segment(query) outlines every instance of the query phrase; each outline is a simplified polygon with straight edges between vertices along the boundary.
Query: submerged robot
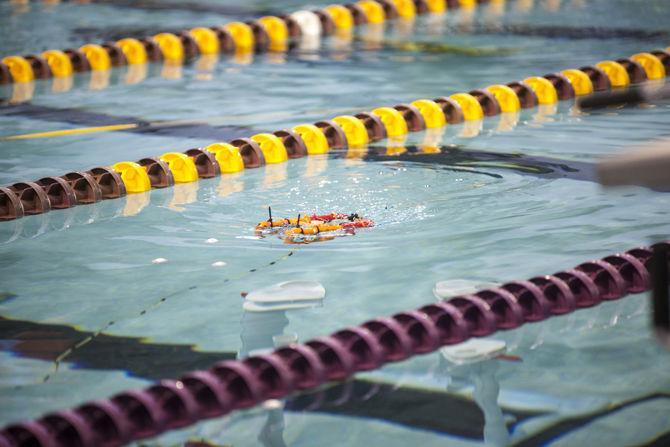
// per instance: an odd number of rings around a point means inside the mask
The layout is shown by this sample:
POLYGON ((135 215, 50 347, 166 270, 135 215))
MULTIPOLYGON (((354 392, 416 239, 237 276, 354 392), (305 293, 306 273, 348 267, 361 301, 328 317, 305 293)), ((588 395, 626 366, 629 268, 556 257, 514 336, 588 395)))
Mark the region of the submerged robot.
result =
POLYGON ((268 207, 269 219, 256 224, 256 232, 260 237, 276 234, 288 244, 305 244, 330 240, 336 237, 355 234, 355 229, 372 227, 374 222, 355 214, 333 213, 322 215, 303 216, 299 214, 297 218, 273 219, 271 208, 268 207))

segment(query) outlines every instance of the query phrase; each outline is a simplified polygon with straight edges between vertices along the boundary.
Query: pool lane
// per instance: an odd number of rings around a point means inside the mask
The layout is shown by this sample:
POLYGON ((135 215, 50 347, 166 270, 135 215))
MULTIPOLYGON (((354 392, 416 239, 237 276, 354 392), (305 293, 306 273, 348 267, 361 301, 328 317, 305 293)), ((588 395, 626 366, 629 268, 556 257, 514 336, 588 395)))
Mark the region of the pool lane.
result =
MULTIPOLYGON (((153 380, 178 377, 191 370, 207 368, 215 362, 237 358, 236 352, 201 352, 188 345, 151 343, 138 338, 112 336, 81 331, 66 325, 42 324, 26 321, 4 319, 0 316, 0 350, 5 350, 21 358, 55 361, 62 353, 63 346, 73 347, 90 338, 91 342, 76 349, 63 363, 67 363, 78 369, 97 370, 120 370, 138 378, 153 380)), ((484 422, 475 403, 464 398, 407 387, 396 388, 386 383, 367 380, 354 380, 339 384, 331 384, 323 389, 300 394, 288 400, 287 410, 294 412, 320 412, 366 418, 375 418, 397 423, 416 429, 426 429, 442 433, 477 439, 481 438, 484 422), (443 420, 436 420, 432 418, 437 407, 450 409, 461 416, 443 420), (410 418, 408 414, 396 410, 406 401, 415 402, 420 410, 410 418), (369 396, 364 400, 359 400, 363 396, 369 396)), ((526 412, 507 409, 519 421, 543 414, 536 412, 526 412)))
MULTIPOLYGON (((65 95, 37 96, 28 107, 50 109, 58 116, 58 109, 66 109, 61 118, 66 122, 70 114, 93 117, 129 117, 140 123, 196 121, 198 125, 164 127, 155 131, 143 127, 127 135, 83 135, 51 140, 0 141, 0 150, 3 154, 1 184, 101 165, 205 145, 235 132, 237 127, 264 130, 272 130, 383 105, 448 94, 594 62, 603 58, 618 57, 665 43, 665 37, 649 35, 645 42, 640 39, 642 31, 622 15, 629 7, 623 3, 608 22, 597 20, 604 31, 592 39, 572 39, 584 36, 558 26, 579 30, 585 15, 603 10, 603 3, 596 1, 581 6, 565 2, 555 12, 539 2, 528 12, 517 10, 518 2, 509 2, 502 15, 494 16, 489 6, 475 10, 471 18, 459 12, 448 15, 437 24, 420 17, 408 31, 394 23, 371 40, 363 34, 351 43, 330 42, 330 55, 322 57, 319 53, 278 60, 265 55, 257 63, 246 67, 224 62, 212 71, 202 70, 196 66, 184 66, 178 79, 148 78, 145 83, 133 85, 113 85, 101 92, 73 91, 65 95), (540 36, 530 38, 512 34, 529 30, 540 36), (503 35, 494 36, 483 33, 495 30, 499 23, 503 35), (619 33, 618 39, 605 40, 597 38, 619 33), (573 17, 570 28, 560 23, 569 17, 573 17), (192 137, 186 143, 172 137, 192 137), (472 34, 463 24, 473 23, 472 34), (529 26, 517 24, 521 20, 529 26)), ((58 126, 57 117, 34 119, 17 115, 0 117, 4 136, 67 129, 72 126, 58 126)), ((660 28, 657 14, 648 16, 650 34, 660 28)), ((166 18, 165 25, 177 23, 166 18)))
MULTIPOLYGON (((381 28, 364 28, 358 31, 347 40, 340 37, 317 39, 309 37, 292 42, 287 49, 288 54, 276 53, 269 55, 275 63, 290 60, 341 59, 343 47, 348 43, 352 50, 359 54, 366 55, 394 50, 405 52, 409 55, 418 53, 447 55, 456 54, 475 56, 490 56, 516 50, 479 47, 438 42, 407 40, 407 31, 418 26, 412 23, 401 38, 381 38, 381 28)), ((637 40, 641 42, 656 41, 667 44, 670 35, 667 31, 606 27, 536 26, 529 24, 485 24, 477 23, 467 28, 445 21, 435 23, 435 18, 419 17, 419 29, 426 23, 433 29, 430 34, 461 35, 525 36, 547 40, 637 40)), ((180 76, 180 68, 161 63, 149 63, 141 65, 127 66, 97 73, 85 72, 68 77, 39 80, 32 84, 11 84, 0 90, 5 98, 0 98, 0 106, 9 106, 31 101, 37 96, 63 94, 73 90, 86 89, 93 94, 112 85, 142 83, 148 78, 160 76, 168 79, 180 76)), ((183 66, 198 66, 199 76, 209 77, 218 65, 229 61, 234 64, 243 65, 265 60, 263 56, 259 57, 252 54, 208 55, 184 61, 183 66)), ((98 29, 78 28, 71 31, 82 36, 85 41, 90 33, 96 37, 88 41, 115 41, 130 36, 152 36, 165 30, 158 28, 121 29, 113 27, 109 29, 98 29)), ((400 25, 392 22, 388 27, 396 29, 400 25)))
MULTIPOLYGON (((123 125, 132 125, 133 127, 120 129, 121 131, 141 134, 184 138, 209 139, 213 141, 227 141, 251 135, 252 130, 246 127, 221 125, 217 126, 190 120, 150 122, 138 117, 126 116, 114 116, 102 113, 91 112, 79 109, 61 108, 28 104, 23 104, 0 110, 0 117, 20 117, 38 121, 69 124, 76 127, 70 130, 74 133, 79 129, 83 130, 96 127, 111 127, 123 125)), ((0 136, 0 141, 30 138, 32 134, 0 136)), ((38 133, 33 137, 38 138, 42 136, 38 133)))
MULTIPOLYGON (((76 346, 87 339, 92 341, 74 350, 65 362, 74 364, 78 369, 114 369, 124 371, 133 376, 153 380, 178 377, 191 370, 205 368, 218 361, 237 358, 236 352, 201 352, 182 344, 160 344, 143 341, 139 338, 121 337, 79 331, 67 325, 43 324, 26 321, 4 319, 0 316, 0 348, 21 357, 50 361, 54 361, 61 355, 64 345, 76 346)), ((476 403, 462 397, 405 386, 397 386, 368 379, 354 379, 343 383, 330 385, 320 390, 301 393, 288 399, 284 411, 306 413, 314 412, 366 419, 378 419, 402 425, 414 429, 426 430, 475 440, 482 439, 486 421, 476 403), (434 418, 439 413, 451 414, 450 418, 434 418), (409 403, 414 408, 411 414, 403 410, 409 403)), ((670 394, 656 393, 627 401, 591 414, 566 419, 525 439, 516 445, 535 445, 545 443, 560 436, 565 436, 600 419, 633 406, 661 398, 670 399, 670 394)), ((512 408, 501 408, 517 424, 533 418, 548 416, 546 412, 516 410, 512 408)))
MULTIPOLYGON (((578 113, 569 102, 560 103, 557 109, 548 113, 538 110, 523 111, 512 120, 507 116, 488 118, 482 122, 448 126, 437 133, 425 132, 410 135, 405 143, 392 142, 354 151, 331 151, 330 158, 345 158, 352 157, 374 162, 408 162, 501 178, 509 170, 547 180, 563 177, 575 180, 595 181, 593 164, 598 157, 666 135, 661 129, 669 111, 670 101, 662 100, 650 105, 644 104, 624 108, 597 110, 578 113), (583 144, 574 146, 570 135, 578 135, 583 144), (538 145, 533 141, 539 134, 544 144, 538 145)), ((244 175, 223 175, 214 183, 205 180, 168 188, 168 194, 140 194, 17 220, 3 225, 0 240, 7 243, 20 239, 41 236, 51 231, 136 215, 149 206, 167 206, 175 210, 215 193, 223 197, 241 192, 244 188, 244 175)), ((160 154, 176 145, 173 140, 166 141, 163 132, 194 138, 189 142, 179 144, 177 151, 212 143, 212 138, 199 138, 201 134, 239 132, 239 126, 215 126, 195 121, 171 123, 164 130, 161 123, 139 122, 140 128, 130 130, 153 135, 155 141, 144 146, 156 148, 139 151, 131 146, 120 145, 118 141, 130 137, 120 137, 118 131, 80 137, 116 148, 115 153, 107 153, 101 164, 110 164, 125 159, 130 159, 160 154)), ((56 144, 68 146, 73 136, 27 140, 41 151, 34 155, 33 178, 65 173, 73 169, 88 169, 101 160, 95 153, 79 152, 72 159, 64 159, 51 153, 56 144), (40 166, 47 161, 61 163, 62 169, 40 166), (71 162, 76 158, 87 160, 79 164, 71 162)), ((23 105, 15 109, 5 109, 3 113, 16 113, 22 116, 36 115, 44 120, 54 120, 57 129, 62 129, 61 120, 71 119, 72 123, 98 125, 136 120, 136 117, 117 117, 77 110, 60 113, 61 109, 39 106, 23 105)), ((314 175, 324 169, 328 162, 321 157, 311 156, 304 165, 306 169, 301 175, 314 175)), ((8 167, 0 175, 6 183, 24 180, 10 168, 17 151, 6 152, 8 167)), ((269 167, 260 169, 260 175, 272 179, 281 169, 269 167)), ((249 134, 268 130, 270 125, 265 129, 249 130, 249 134)))
MULTIPOLYGON (((431 169, 440 169, 501 179, 507 171, 548 180, 561 178, 582 181, 597 182, 595 164, 581 161, 529 156, 519 153, 506 153, 486 151, 454 146, 443 146, 440 153, 425 153, 422 146, 407 146, 407 152, 397 155, 388 155, 389 147, 368 147, 368 152, 361 160, 368 162, 392 163, 396 165, 415 164, 431 169)), ((151 200, 151 196, 127 197, 90 205, 84 205, 60 212, 63 216, 53 216, 49 213, 40 218, 26 217, 11 224, 6 224, 0 230, 0 245, 8 244, 20 239, 40 237, 51 231, 71 231, 80 226, 122 217, 132 217, 142 212, 146 206, 166 206, 174 207, 187 205, 195 201, 195 197, 185 200, 179 198, 182 194, 183 185, 175 185, 171 199, 151 200)), ((346 152, 334 152, 329 156, 333 159, 346 158, 346 152)), ((229 189, 220 186, 222 195, 229 189)), ((222 179, 221 185, 226 185, 226 180, 222 179)))
MULTIPOLYGON (((431 284, 447 275, 455 278, 483 274, 495 280, 556 269, 575 257, 586 258, 606 246, 614 250, 637 243, 651 232, 662 233, 668 226, 663 214, 653 215, 663 198, 637 189, 632 196, 584 200, 584 195, 596 195, 597 188, 587 182, 556 179, 547 181, 509 171, 500 180, 468 173, 447 173, 426 168, 348 160, 328 160, 328 171, 317 177, 301 177, 301 166, 291 165, 284 180, 267 185, 259 173, 244 179, 248 189, 244 194, 220 199, 213 197, 186 205, 181 212, 165 207, 151 209, 133 219, 81 226, 68 231, 47 233, 39 240, 22 240, 6 247, 1 274, 12 279, 4 284, 16 297, 3 304, 3 315, 45 322, 67 322, 95 332, 114 320, 115 324, 103 330, 109 334, 146 337, 160 343, 200 344, 203 350, 232 351, 240 349, 240 326, 244 321, 239 293, 291 278, 311 277, 323 282, 329 293, 325 307, 290 313, 288 331, 300 334, 301 338, 323 334, 326 330, 429 301, 431 284), (368 213, 381 225, 351 238, 309 247, 268 269, 258 269, 289 250, 278 241, 245 239, 269 199, 281 215, 308 209, 352 208, 368 213), (231 266, 219 271, 211 265, 221 258, 231 266), (77 281, 61 281, 67 269, 77 281), (166 257, 168 263, 150 264, 157 257, 166 257), (224 280, 255 270, 231 283, 224 280), (583 226, 588 215, 588 232, 574 230, 583 226), (645 216, 644 225, 630 215, 645 216), (217 238, 220 243, 208 244, 207 238, 217 238), (580 246, 580 253, 573 253, 575 244, 580 246), (95 306, 80 305, 94 300, 95 306), (613 225, 625 229, 612 232, 613 225)), ((78 383, 81 396, 99 391, 90 388, 63 367, 49 382, 34 387, 52 393, 66 384, 78 383)), ((561 345, 563 334, 559 332, 544 343, 561 345)), ((565 325, 565 321, 555 326, 540 325, 549 333, 565 325)), ((53 369, 48 365, 41 365, 40 379, 53 369)), ((646 319, 641 316, 633 322, 646 325, 646 319)), ((641 330, 636 326, 624 325, 627 330, 641 330)), ((612 309, 601 316, 610 320, 612 309)))

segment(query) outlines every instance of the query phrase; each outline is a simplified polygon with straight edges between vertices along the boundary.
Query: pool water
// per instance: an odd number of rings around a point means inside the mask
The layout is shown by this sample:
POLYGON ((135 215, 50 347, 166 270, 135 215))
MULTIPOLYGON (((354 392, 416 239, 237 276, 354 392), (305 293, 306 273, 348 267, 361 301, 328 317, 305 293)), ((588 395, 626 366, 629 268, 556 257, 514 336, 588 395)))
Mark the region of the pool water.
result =
MULTIPOLYGON (((443 133, 411 133, 405 142, 375 142, 363 158, 336 152, 234 174, 0 224, 0 421, 3 425, 180 374, 211 363, 273 348, 277 344, 305 340, 371 319, 435 301, 432 290, 437 281, 497 283, 556 272, 589 259, 669 238, 670 195, 638 188, 605 191, 595 182, 594 167, 598 158, 669 134, 670 101, 583 113, 568 100, 553 108, 529 109, 513 119, 493 117, 476 124, 447 126, 443 133), (278 218, 302 213, 355 212, 375 220, 376 226, 330 242, 289 246, 277 237, 258 238, 253 225, 265 218, 268 205, 278 218), (253 314, 242 309, 242 294, 288 280, 314 280, 326 287, 326 298, 316 307, 253 314), (425 145, 441 147, 441 154, 425 154, 425 145)), ((155 155, 425 97, 432 98, 668 46, 670 4, 663 1, 636 2, 614 1, 514 1, 451 14, 442 20, 422 16, 410 27, 390 24, 384 33, 364 28, 350 44, 330 37, 317 48, 280 57, 266 54, 245 65, 223 58, 210 71, 197 64, 184 66, 178 79, 166 79, 158 70, 139 84, 111 83, 106 89, 90 91, 84 81, 67 93, 51 93, 38 82, 30 103, 0 106, 2 136, 114 123, 188 121, 188 126, 165 126, 159 131, 108 132, 58 137, 0 141, 0 185, 155 155), (403 46, 402 42, 442 43, 449 46, 403 46)), ((648 296, 641 294, 489 337, 507 343, 506 356, 458 366, 439 351, 357 376, 354 380, 163 435, 142 445, 179 445, 189 440, 206 440, 217 445, 307 446, 316 445, 636 445, 667 440, 670 429, 670 356, 655 343, 649 329, 648 296)), ((220 23, 302 8, 303 2, 275 4, 201 1, 188 4, 205 14, 159 2, 28 5, 0 4, 1 54, 67 47, 110 36, 220 23)))

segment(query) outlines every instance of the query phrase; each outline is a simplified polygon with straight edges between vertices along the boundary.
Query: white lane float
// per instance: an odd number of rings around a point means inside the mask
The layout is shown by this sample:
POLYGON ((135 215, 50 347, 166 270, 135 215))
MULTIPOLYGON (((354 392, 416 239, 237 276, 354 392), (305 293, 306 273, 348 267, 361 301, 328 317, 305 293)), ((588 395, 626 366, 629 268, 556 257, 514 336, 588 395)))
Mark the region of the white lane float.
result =
POLYGON ((319 282, 307 280, 296 280, 283 282, 249 292, 246 296, 243 305, 244 310, 250 312, 266 312, 297 309, 320 306, 325 296, 325 288, 319 282))
POLYGON ((450 280, 440 281, 435 284, 433 291, 434 296, 439 300, 443 300, 462 295, 472 294, 485 289, 497 287, 500 285, 499 284, 483 281, 468 280, 462 279, 456 279, 454 280, 450 280))

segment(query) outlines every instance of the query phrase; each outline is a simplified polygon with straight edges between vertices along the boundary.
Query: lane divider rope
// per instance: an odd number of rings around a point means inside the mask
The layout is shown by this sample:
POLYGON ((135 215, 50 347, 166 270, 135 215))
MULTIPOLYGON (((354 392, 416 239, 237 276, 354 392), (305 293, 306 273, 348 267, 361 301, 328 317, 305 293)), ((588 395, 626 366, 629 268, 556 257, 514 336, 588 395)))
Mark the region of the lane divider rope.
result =
POLYGON ((409 104, 375 108, 370 112, 340 116, 310 124, 302 124, 270 133, 263 133, 229 142, 217 142, 202 148, 194 148, 183 153, 169 152, 157 157, 149 157, 136 161, 123 161, 108 167, 97 167, 85 172, 71 172, 59 177, 46 177, 33 182, 29 181, 19 182, 0 188, 0 220, 13 220, 21 217, 98 201, 194 181, 271 164, 282 163, 290 159, 326 153, 332 149, 348 150, 351 157, 364 156, 367 143, 388 138, 392 144, 398 143, 398 153, 403 152, 402 144, 407 133, 433 129, 449 124, 478 122, 484 118, 500 114, 512 114, 524 109, 540 106, 550 106, 560 101, 595 92, 624 87, 650 79, 658 83, 657 76, 670 74, 670 53, 664 50, 636 54, 631 57, 546 75, 529 77, 522 81, 493 85, 486 88, 433 99, 420 99, 409 104))
POLYGON ((358 372, 378 369, 385 364, 432 352, 443 346, 457 344, 474 337, 481 337, 567 313, 649 290, 650 284, 650 260, 656 247, 670 248, 670 240, 648 247, 642 247, 580 264, 574 268, 522 281, 512 281, 497 287, 423 306, 416 309, 370 320, 358 326, 346 328, 324 337, 319 337, 302 344, 291 344, 267 353, 236 360, 220 361, 207 370, 193 371, 176 380, 163 380, 143 389, 122 392, 110 398, 85 403, 75 408, 53 412, 37 420, 13 424, 0 429, 0 447, 45 446, 119 446, 134 441, 156 436, 166 431, 185 427, 206 419, 220 417, 233 411, 252 407, 266 400, 283 398, 295 392, 316 388, 327 382, 345 380, 358 372))
MULTIPOLYGON (((413 17, 426 14, 444 18, 446 11, 462 8, 469 11, 480 4, 489 4, 497 16, 503 15, 505 0, 490 1, 484 0, 475 1, 441 0, 414 1, 414 16, 406 0, 400 3, 377 0, 363 0, 346 6, 336 5, 314 11, 302 10, 283 17, 264 16, 254 22, 235 22, 213 27, 198 27, 174 33, 161 33, 142 39, 129 37, 113 42, 85 45, 78 49, 48 50, 38 55, 10 56, 15 71, 0 61, 0 82, 13 85, 10 97, 0 102, 9 107, 29 101, 39 93, 66 93, 76 86, 95 91, 101 91, 116 83, 137 84, 155 73, 167 79, 181 78, 181 66, 187 62, 194 62, 197 79, 209 79, 221 53, 234 64, 247 65, 253 61, 254 53, 268 53, 274 63, 281 61, 285 53, 305 50, 310 52, 318 49, 322 36, 335 35, 333 43, 340 58, 343 44, 354 40, 353 30, 360 24, 369 24, 360 37, 363 41, 380 39, 380 26, 392 22, 405 34, 415 22, 413 17), (122 66, 127 68, 113 77, 110 69, 122 66), (149 66, 148 63, 163 61, 162 67, 149 66), (52 78, 51 84, 32 82, 52 78), (88 77, 72 77, 79 73, 88 73, 88 77), (403 15, 394 13, 397 8, 406 11, 403 15)), ((460 19, 471 21, 474 15, 467 13, 460 19)))
POLYGON ((211 55, 220 53, 269 52, 283 52, 288 50, 291 42, 305 35, 328 35, 339 32, 349 32, 356 26, 368 23, 382 23, 388 20, 403 19, 413 19, 417 14, 442 13, 448 9, 476 6, 477 1, 451 0, 363 0, 347 5, 331 5, 319 10, 311 11, 303 10, 281 17, 267 16, 248 22, 235 22, 213 27, 197 27, 176 32, 163 32, 147 38, 127 37, 114 42, 84 45, 79 48, 60 50, 49 50, 40 54, 23 56, 15 55, 4 57, 0 63, 0 83, 23 83, 53 77, 67 77, 77 72, 92 71, 104 71, 116 66, 142 64, 151 61, 165 60, 179 64, 198 55, 211 55))

